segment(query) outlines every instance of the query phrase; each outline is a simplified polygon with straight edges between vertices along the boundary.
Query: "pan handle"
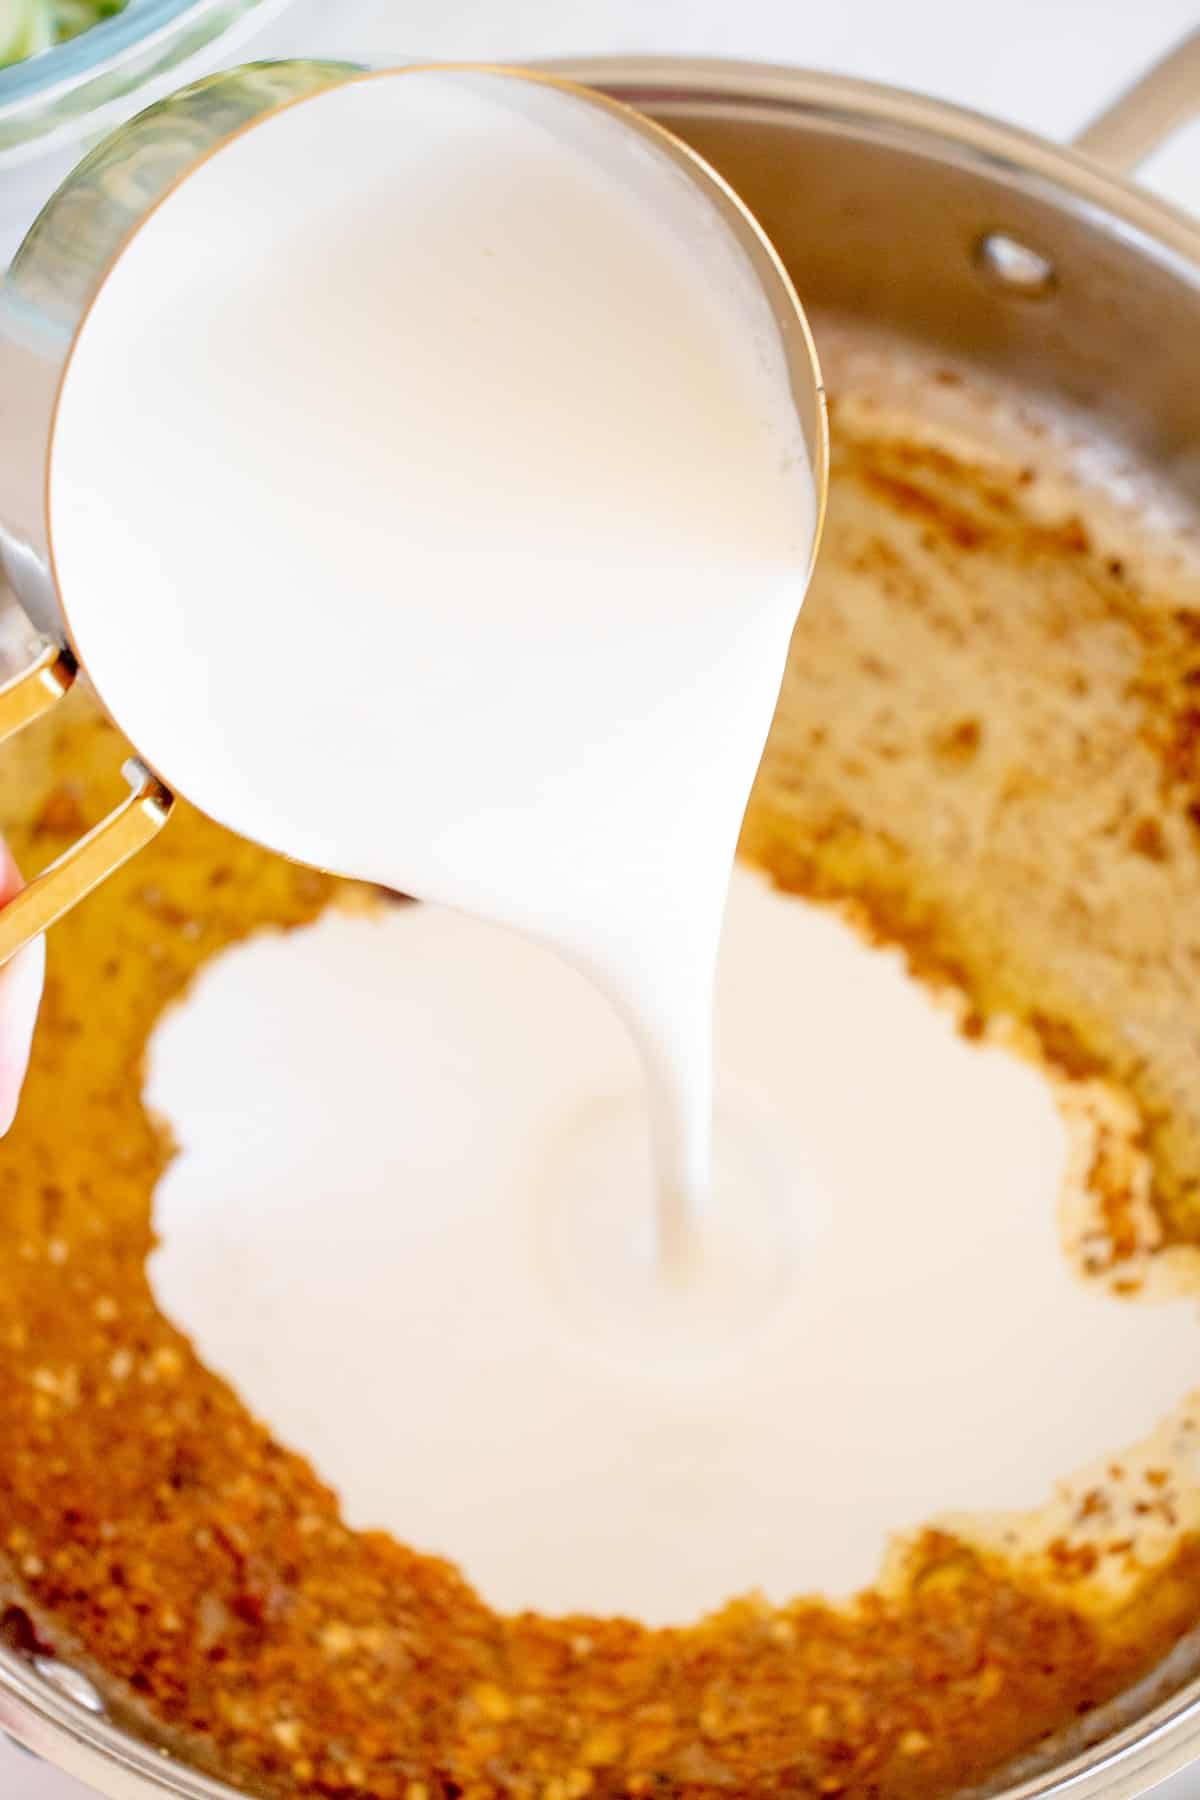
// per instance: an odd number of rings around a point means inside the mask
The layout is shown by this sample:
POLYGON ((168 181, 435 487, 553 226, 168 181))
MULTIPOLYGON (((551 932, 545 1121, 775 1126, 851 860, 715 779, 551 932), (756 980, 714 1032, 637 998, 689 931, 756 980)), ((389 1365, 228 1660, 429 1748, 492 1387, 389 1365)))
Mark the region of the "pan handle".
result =
POLYGON ((1192 118, 1200 115, 1200 31, 1195 31, 1172 49, 1121 96, 1093 119, 1074 140, 1074 147, 1120 171, 1130 173, 1192 118))

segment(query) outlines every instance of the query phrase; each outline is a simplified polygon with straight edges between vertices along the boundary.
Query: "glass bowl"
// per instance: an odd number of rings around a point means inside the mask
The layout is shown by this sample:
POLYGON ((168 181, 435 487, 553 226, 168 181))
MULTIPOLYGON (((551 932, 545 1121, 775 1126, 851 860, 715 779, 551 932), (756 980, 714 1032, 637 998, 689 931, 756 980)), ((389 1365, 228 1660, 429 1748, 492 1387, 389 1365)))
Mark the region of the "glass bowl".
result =
POLYGON ((238 52, 289 5, 291 0, 131 0, 126 10, 64 43, 0 71, 0 268, 10 259, 37 212, 84 151, 126 117, 238 52))

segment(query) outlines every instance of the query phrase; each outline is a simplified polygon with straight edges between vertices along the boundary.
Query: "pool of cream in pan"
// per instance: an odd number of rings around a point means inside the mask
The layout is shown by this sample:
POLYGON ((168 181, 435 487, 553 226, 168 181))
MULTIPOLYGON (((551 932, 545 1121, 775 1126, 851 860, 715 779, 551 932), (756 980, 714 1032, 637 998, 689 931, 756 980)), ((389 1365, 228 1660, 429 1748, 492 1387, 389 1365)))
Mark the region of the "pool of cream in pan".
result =
POLYGON ((1146 1436, 1185 1396, 1199 1329, 1194 1305, 1127 1305, 1080 1281, 1059 1246, 1058 1209, 1069 1139, 1046 1079, 1003 1049, 969 1044, 891 955, 868 949, 844 923, 739 871, 734 885, 722 972, 720 1024, 725 1103, 790 1174, 791 1237, 774 1314, 740 1326, 714 1360, 641 1357, 635 1311, 626 1333, 601 1290, 596 1319, 555 1280, 548 1141, 591 1096, 632 1090, 638 1070, 621 1029, 581 979, 542 951, 452 914, 407 907, 372 919, 334 914, 295 938, 267 937, 227 954, 158 1033, 149 1098, 171 1118, 185 1151, 160 1188, 153 1279, 163 1306, 285 1441, 304 1450, 341 1493, 350 1518, 455 1558, 495 1605, 625 1613, 656 1621, 685 1620, 740 1592, 846 1591, 874 1578, 890 1532, 947 1512, 1039 1507, 1065 1474, 1146 1436))
POLYGON ((1117 1096, 1071 1095, 1002 1041, 969 1042, 946 1005, 837 914, 775 891, 750 867, 734 873, 718 992, 718 1119, 725 1179, 746 1184, 745 1219, 721 1253, 770 1263, 776 1276, 766 1308, 672 1337, 642 1304, 636 1240, 645 1197, 637 1162, 595 1171, 580 1215, 580 1159, 563 1153, 598 1116, 636 1122, 640 1076, 631 1043, 601 996, 545 950, 434 907, 382 907, 373 917, 334 912, 295 937, 265 936, 223 955, 152 1043, 147 1099, 171 1121, 183 1153, 159 1186, 152 1279, 161 1304, 251 1407, 337 1487, 350 1520, 452 1558, 498 1608, 630 1613, 649 1622, 686 1621, 743 1592, 844 1594, 876 1577, 893 1534, 937 1520, 1030 1561, 1080 1527, 1080 1502, 1096 1482, 1106 1485, 1105 1536, 1135 1540, 1134 1556, 1098 1572, 1095 1596, 1166 1554, 1200 1519, 1192 1449, 1200 1408, 1191 1396, 1200 1323, 1186 1280, 1174 1297, 1127 1300, 1080 1276, 1075 1251, 1091 1208, 1083 1181, 1096 1106, 1125 1130, 1117 1096), (1146 1475, 1167 1472, 1171 1507, 1146 1508, 1146 1475))
POLYGON ((253 1407, 336 1483, 352 1519, 455 1557, 495 1604, 685 1619, 740 1591, 844 1591, 873 1577, 890 1531, 946 1512, 1038 1507, 1063 1475, 1147 1434, 1185 1395, 1197 1328, 1194 1307, 1126 1305, 1080 1282, 1060 1249, 1056 1222, 1068 1137, 1046 1081, 1002 1049, 969 1045, 892 957, 865 948, 845 924, 742 873, 735 885, 721 986, 726 1100, 771 1133, 771 1152, 792 1172, 793 1240, 774 1315, 747 1325, 716 1362, 639 1367, 606 1310, 595 1323, 556 1286, 548 1248, 542 1134, 600 1088, 621 1094, 637 1077, 625 1039, 585 984, 546 954, 453 915, 408 908, 372 920, 335 914, 297 938, 268 937, 227 955, 159 1033, 149 1097, 175 1121, 185 1152, 159 1191, 159 1298, 253 1407))

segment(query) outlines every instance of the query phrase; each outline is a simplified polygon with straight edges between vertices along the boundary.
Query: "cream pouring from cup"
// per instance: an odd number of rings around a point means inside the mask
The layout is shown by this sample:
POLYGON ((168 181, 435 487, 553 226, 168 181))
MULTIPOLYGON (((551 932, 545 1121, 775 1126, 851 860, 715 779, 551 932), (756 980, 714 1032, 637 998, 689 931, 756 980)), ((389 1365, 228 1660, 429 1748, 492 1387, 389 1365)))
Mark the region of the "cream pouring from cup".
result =
MULTIPOLYGON (((9 582, 45 645, 30 666, 0 690, 0 738, 10 735, 46 711, 70 688, 82 659, 67 613, 83 618, 80 597, 63 593, 53 562, 48 513, 49 481, 63 380, 93 308, 147 225, 210 159, 270 117, 340 85, 388 78, 344 64, 293 61, 258 65, 214 75, 161 102, 119 129, 84 160, 35 221, 0 290, 0 374, 6 399, 6 432, 0 450, 0 554, 9 582)), ((817 491, 817 517, 809 537, 814 556, 827 485, 828 451, 823 392, 810 332, 789 278, 751 214, 704 160, 660 125, 602 95, 568 82, 517 70, 475 70, 491 82, 557 93, 619 126, 628 141, 689 182, 711 218, 738 245, 776 327, 785 377, 817 491)), ((145 746, 134 739, 139 759, 128 767, 134 798, 84 845, 76 846, 0 914, 0 964, 69 909, 164 824, 176 791, 145 746)), ((172 672, 159 664, 154 683, 169 690, 172 672)), ((273 677, 263 669, 264 693, 273 677)))
MULTIPOLYGON (((476 913, 551 944, 603 987, 639 1037, 651 1088, 660 1194, 697 1202, 709 1181, 713 977, 729 867, 815 552, 826 468, 820 395, 809 334, 790 286, 762 233, 716 176, 661 129, 595 95, 532 75, 480 68, 419 68, 364 75, 307 66, 205 85, 166 110, 131 127, 139 150, 105 146, 36 226, 8 285, 10 380, 45 435, 44 489, 9 510, 5 560, 31 614, 54 629, 140 754, 133 801, 7 913, 10 940, 40 925, 157 827, 178 792, 232 829, 299 860, 476 913)), ((36 712, 72 671, 53 651, 6 702, 36 712)), ((659 1241, 687 1238, 668 1206, 659 1241)))

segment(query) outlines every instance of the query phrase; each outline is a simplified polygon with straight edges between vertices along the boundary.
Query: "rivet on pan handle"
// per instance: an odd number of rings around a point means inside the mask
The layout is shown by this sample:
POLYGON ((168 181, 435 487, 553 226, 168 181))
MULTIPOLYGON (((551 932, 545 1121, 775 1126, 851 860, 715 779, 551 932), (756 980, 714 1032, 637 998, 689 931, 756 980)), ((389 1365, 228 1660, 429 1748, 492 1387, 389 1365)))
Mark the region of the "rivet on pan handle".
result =
MULTIPOLYGON (((0 911, 0 967, 43 933, 153 839, 167 822, 174 803, 172 794, 135 758, 122 771, 132 790, 130 798, 37 877, 0 911)), ((29 669, 0 688, 0 743, 48 711, 72 686, 76 673, 75 663, 67 653, 51 647, 29 669)))

